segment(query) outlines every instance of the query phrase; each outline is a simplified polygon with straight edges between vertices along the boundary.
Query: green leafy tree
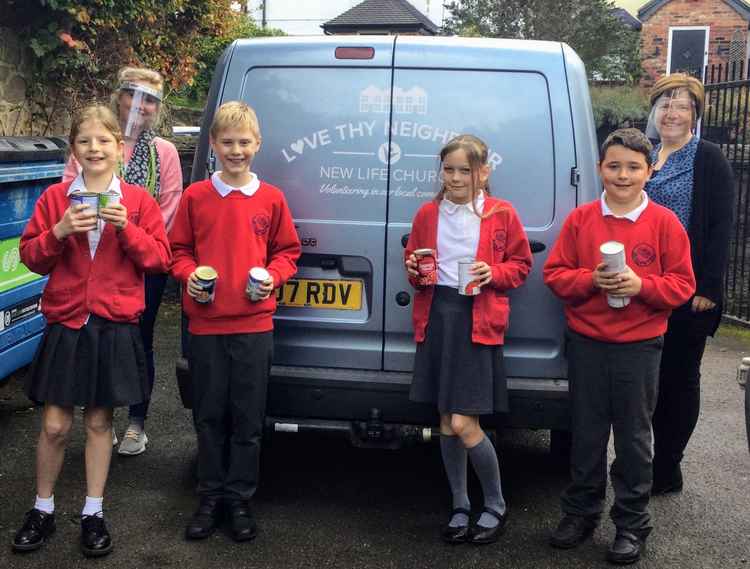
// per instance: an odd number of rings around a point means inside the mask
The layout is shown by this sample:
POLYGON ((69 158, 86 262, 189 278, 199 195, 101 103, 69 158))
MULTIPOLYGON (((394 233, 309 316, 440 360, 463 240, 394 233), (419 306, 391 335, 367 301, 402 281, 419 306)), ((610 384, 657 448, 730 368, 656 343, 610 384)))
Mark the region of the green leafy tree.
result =
POLYGON ((30 48, 33 55, 33 81, 29 82, 28 95, 33 119, 43 122, 52 114, 73 110, 93 98, 106 99, 111 91, 117 70, 124 65, 133 64, 154 68, 164 75, 168 90, 193 85, 197 77, 207 68, 207 47, 214 42, 227 44, 239 32, 246 31, 247 16, 231 10, 231 0, 0 0, 0 11, 3 15, 3 25, 13 29, 30 48))
POLYGON ((612 0, 462 0, 446 3, 449 15, 444 26, 445 32, 461 35, 559 41, 569 44, 585 62, 589 76, 608 79, 614 70, 632 81, 640 72, 640 64, 637 58, 638 37, 611 12, 614 6, 612 0))

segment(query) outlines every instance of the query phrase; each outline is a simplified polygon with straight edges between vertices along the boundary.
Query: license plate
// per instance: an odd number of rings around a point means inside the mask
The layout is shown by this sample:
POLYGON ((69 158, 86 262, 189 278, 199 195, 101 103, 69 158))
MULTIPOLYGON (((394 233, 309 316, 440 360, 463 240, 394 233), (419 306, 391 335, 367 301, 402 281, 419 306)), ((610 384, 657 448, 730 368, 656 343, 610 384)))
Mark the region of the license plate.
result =
POLYGON ((277 305, 281 306, 304 307, 322 309, 359 310, 362 305, 362 295, 363 281, 358 279, 337 280, 319 279, 291 279, 282 287, 276 290, 277 305))

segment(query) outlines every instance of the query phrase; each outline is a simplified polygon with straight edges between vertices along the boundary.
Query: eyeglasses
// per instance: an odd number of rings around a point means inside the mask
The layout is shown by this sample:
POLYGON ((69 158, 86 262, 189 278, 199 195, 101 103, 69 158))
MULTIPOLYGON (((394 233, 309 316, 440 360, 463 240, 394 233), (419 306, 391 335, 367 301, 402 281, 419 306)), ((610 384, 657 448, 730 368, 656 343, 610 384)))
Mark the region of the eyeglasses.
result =
POLYGON ((692 114, 694 104, 690 102, 678 101, 667 101, 662 103, 658 103, 655 110, 660 113, 669 113, 669 112, 681 114, 692 114))

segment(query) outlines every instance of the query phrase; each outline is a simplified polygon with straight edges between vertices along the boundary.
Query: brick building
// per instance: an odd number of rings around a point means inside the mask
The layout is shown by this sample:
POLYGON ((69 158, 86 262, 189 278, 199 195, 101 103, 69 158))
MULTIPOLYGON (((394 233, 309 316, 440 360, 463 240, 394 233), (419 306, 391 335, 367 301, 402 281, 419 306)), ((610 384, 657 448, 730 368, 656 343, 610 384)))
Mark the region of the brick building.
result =
POLYGON ((641 55, 644 74, 641 84, 649 88, 655 80, 667 73, 685 71, 705 80, 703 76, 705 66, 732 63, 748 62, 748 30, 750 18, 750 4, 741 0, 652 0, 638 9, 638 17, 642 23, 641 36, 641 55))

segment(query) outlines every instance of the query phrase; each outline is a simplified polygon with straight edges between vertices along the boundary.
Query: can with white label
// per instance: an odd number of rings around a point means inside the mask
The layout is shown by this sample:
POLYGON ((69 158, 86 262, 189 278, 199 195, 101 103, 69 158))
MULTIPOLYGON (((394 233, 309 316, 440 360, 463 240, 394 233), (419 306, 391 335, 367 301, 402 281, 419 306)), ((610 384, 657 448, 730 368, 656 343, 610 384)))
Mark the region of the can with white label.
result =
POLYGON ((79 192, 72 192, 69 197, 71 205, 86 205, 88 209, 92 209, 94 214, 98 214, 99 194, 92 192, 79 192))
POLYGON ((197 283, 201 287, 202 291, 194 300, 199 303, 212 303, 215 297, 215 285, 218 275, 215 269, 209 266, 200 266, 195 269, 195 275, 197 279, 197 283))
POLYGON ((458 291, 460 295, 473 296, 478 294, 481 292, 479 284, 479 280, 475 278, 475 276, 471 274, 471 269, 475 262, 473 259, 467 259, 458 262, 458 291))
MULTIPOLYGON (((600 246, 600 250, 602 262, 607 265, 606 270, 608 272, 620 273, 624 271, 626 267, 625 258, 625 249, 624 244, 616 241, 609 241, 604 243, 600 246)), ((608 294, 607 299, 608 305, 613 308, 625 308, 630 302, 630 297, 620 297, 612 296, 608 294)))
POLYGON ((253 267, 248 273, 246 292, 247 296, 253 301, 258 301, 265 295, 260 290, 260 286, 270 278, 269 272, 264 267, 253 267))

